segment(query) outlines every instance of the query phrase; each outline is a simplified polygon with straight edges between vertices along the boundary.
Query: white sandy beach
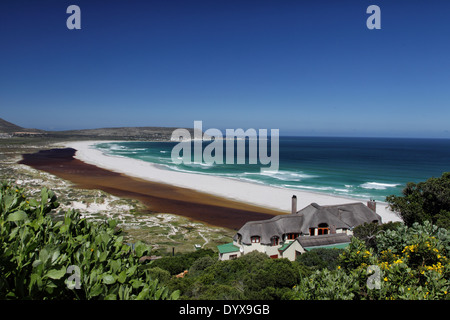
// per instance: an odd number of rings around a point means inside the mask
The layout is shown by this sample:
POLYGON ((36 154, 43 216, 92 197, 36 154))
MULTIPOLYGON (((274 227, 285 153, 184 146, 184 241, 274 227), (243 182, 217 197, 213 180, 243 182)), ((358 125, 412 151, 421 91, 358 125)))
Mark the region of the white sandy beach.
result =
MULTIPOLYGON (((87 163, 112 171, 147 180, 190 189, 218 196, 269 208, 284 211, 290 214, 291 206, 291 199, 292 195, 297 195, 297 209, 299 210, 314 202, 320 205, 331 205, 358 202, 362 200, 284 188, 268 186, 232 179, 207 175, 180 172, 162 169, 151 163, 135 159, 106 155, 90 146, 103 141, 64 142, 64 146, 77 149, 75 158, 87 163)), ((386 203, 377 202, 377 212, 382 218, 384 222, 401 220, 398 216, 388 209, 386 203)))

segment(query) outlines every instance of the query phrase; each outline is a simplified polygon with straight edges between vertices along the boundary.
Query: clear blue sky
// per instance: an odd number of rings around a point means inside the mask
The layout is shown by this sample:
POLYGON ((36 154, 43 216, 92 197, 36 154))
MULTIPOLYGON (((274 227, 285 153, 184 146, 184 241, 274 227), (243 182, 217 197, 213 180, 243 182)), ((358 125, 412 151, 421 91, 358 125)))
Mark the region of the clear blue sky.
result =
POLYGON ((0 5, 0 117, 22 126, 53 130, 124 126, 158 126, 193 127, 193 120, 203 120, 203 128, 255 128, 280 129, 280 135, 398 136, 411 137, 450 137, 450 1, 380 0, 325 1, 273 0, 207 0, 110 1, 50 0, 37 1, 1 0, 0 5), (381 30, 370 30, 366 28, 367 6, 375 4, 381 8, 381 30), (66 8, 74 3, 81 8, 81 30, 68 30, 66 8))

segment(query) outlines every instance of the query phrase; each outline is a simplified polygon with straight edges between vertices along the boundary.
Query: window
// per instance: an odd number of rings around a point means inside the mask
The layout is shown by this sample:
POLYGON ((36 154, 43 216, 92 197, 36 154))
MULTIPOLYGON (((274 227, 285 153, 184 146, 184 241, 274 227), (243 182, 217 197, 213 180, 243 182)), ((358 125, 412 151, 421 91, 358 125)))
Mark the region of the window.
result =
POLYGON ((324 235, 329 233, 329 229, 327 224, 326 223, 322 223, 318 225, 318 235, 324 235))
POLYGON ((251 243, 260 243, 260 237, 258 236, 252 236, 251 239, 251 243))
POLYGON ((234 255, 230 255, 229 258, 230 260, 237 259, 237 254, 232 254, 234 255))
POLYGON ((315 228, 309 228, 309 233, 311 236, 315 235, 315 228))
POLYGON ((271 244, 272 246, 276 246, 279 245, 279 237, 277 236, 275 236, 271 238, 271 244))
POLYGON ((299 233, 288 233, 287 236, 287 240, 295 240, 298 236, 299 238, 299 233))

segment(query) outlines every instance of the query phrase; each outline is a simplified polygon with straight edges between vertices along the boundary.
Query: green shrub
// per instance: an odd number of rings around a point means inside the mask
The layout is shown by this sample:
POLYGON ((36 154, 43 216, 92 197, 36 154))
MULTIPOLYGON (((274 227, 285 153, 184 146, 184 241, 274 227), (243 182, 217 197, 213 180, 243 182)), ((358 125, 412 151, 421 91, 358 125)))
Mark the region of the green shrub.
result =
POLYGON ((353 231, 353 236, 365 242, 365 245, 369 248, 376 249, 377 245, 376 236, 382 232, 389 230, 395 230, 403 224, 400 222, 391 222, 385 223, 380 225, 375 223, 369 222, 371 223, 365 223, 354 228, 353 231))
POLYGON ((391 209, 399 214, 402 219, 407 226, 411 226, 416 222, 421 224, 426 221, 430 221, 440 227, 446 228, 450 228, 450 172, 444 172, 441 177, 433 177, 423 182, 415 183, 411 182, 407 183, 406 187, 402 190, 402 196, 393 195, 386 197, 386 202, 388 202, 391 209))
POLYGON ((364 242, 354 237, 351 243, 338 258, 339 265, 336 270, 331 271, 326 269, 315 271, 311 276, 303 277, 298 285, 293 290, 293 298, 298 299, 450 299, 448 294, 450 283, 449 242, 450 240, 446 229, 441 229, 426 222, 420 225, 416 223, 411 227, 401 225, 393 230, 389 229, 379 233, 376 237, 377 249, 367 248, 364 242))
POLYGON ((165 284, 170 280, 171 276, 169 272, 158 267, 154 267, 149 269, 148 270, 149 277, 152 279, 158 279, 161 284, 165 284))
POLYGON ((199 287, 197 289, 198 295, 194 299, 205 300, 239 300, 243 298, 242 292, 235 287, 231 285, 220 284, 208 285, 204 285, 198 282, 195 284, 199 287))
POLYGON ((151 262, 151 267, 158 267, 168 271, 171 275, 175 275, 180 273, 186 270, 189 270, 192 265, 197 259, 208 256, 209 257, 216 257, 216 253, 210 249, 201 249, 192 252, 174 256, 168 256, 151 262))
POLYGON ((149 272, 138 263, 139 258, 150 251, 150 247, 140 242, 136 243, 134 252, 123 242, 123 238, 116 231, 117 221, 109 220, 102 223, 94 223, 83 218, 76 211, 68 210, 61 221, 54 221, 48 213, 58 207, 57 198, 53 192, 43 188, 40 199, 27 198, 24 190, 5 182, 0 185, 0 299, 176 299, 180 293, 174 292, 170 295, 167 288, 160 285, 158 279, 152 279, 149 272), (78 277, 79 289, 72 287, 78 282, 73 280, 78 277))
POLYGON ((189 270, 189 274, 191 275, 195 275, 200 273, 206 269, 207 268, 215 264, 217 260, 209 256, 204 256, 194 261, 190 269, 189 270))
POLYGON ((315 271, 311 276, 303 278, 298 285, 293 288, 294 295, 292 298, 297 300, 351 300, 355 298, 359 288, 358 282, 355 282, 355 278, 352 274, 348 274, 342 270, 335 270, 331 271, 326 268, 315 271))
POLYGON ((337 267, 337 261, 339 256, 343 251, 343 249, 338 249, 334 248, 330 249, 324 248, 318 248, 310 251, 305 252, 297 258, 297 262, 304 265, 309 267, 315 270, 319 270, 325 268, 332 270, 337 267))

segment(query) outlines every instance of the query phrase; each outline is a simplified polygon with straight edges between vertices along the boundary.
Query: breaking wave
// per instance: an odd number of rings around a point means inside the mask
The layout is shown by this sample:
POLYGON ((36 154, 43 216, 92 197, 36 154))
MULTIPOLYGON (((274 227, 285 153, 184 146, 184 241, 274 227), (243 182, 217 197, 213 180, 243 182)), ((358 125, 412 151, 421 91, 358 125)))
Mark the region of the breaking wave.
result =
POLYGON ((393 188, 398 186, 401 184, 391 184, 385 183, 371 182, 367 182, 365 183, 360 185, 361 188, 367 189, 384 190, 388 188, 393 188))

